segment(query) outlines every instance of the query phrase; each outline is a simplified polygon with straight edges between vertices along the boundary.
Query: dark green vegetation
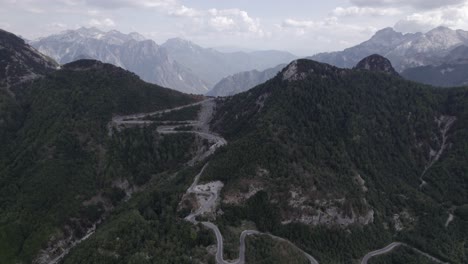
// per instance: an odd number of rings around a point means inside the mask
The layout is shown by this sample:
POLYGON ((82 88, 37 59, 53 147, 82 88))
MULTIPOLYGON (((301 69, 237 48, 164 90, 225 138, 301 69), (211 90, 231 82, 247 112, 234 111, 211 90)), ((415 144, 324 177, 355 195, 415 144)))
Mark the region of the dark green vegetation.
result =
MULTIPOLYGON (((23 118, 23 114, 21 108, 15 100, 4 90, 0 90, 0 146, 4 146, 5 146, 14 135, 16 131, 19 127, 23 118)), ((0 157, 7 153, 7 148, 3 147, 0 150, 0 157)))
POLYGON ((433 261, 427 257, 422 255, 419 253, 405 247, 399 247, 390 253, 377 257, 372 258, 368 263, 371 264, 435 264, 438 263, 433 261))
POLYGON ((379 73, 345 70, 306 60, 299 60, 288 81, 283 79, 287 72, 249 91, 221 101, 212 126, 231 143, 215 155, 204 175, 205 180, 220 179, 226 184, 225 189, 242 191, 239 182, 246 179, 261 182, 266 194, 258 194, 239 206, 223 205, 224 217, 219 221, 235 225, 242 219, 253 220, 259 228, 289 239, 317 258, 322 263, 344 263, 361 258, 370 250, 382 247, 395 240, 401 240, 451 263, 466 263, 468 259, 468 237, 467 222, 457 217, 447 228, 443 227, 448 215, 447 210, 453 205, 462 205, 468 203, 468 92, 467 88, 436 89, 379 73), (355 224, 344 228, 328 224, 313 227, 298 223, 283 225, 279 221, 298 218, 305 211, 296 209, 288 203, 293 189, 311 202, 307 204, 313 215, 324 209, 313 200, 346 199, 337 206, 342 214, 351 217, 355 214, 363 215, 370 209, 374 209, 374 220, 370 225, 355 224), (423 176, 428 183, 421 191, 419 178, 429 162, 429 149, 440 150, 442 139, 440 129, 435 120, 443 116, 452 116, 458 118, 448 132, 448 145, 438 161, 423 176), (394 215, 399 215, 404 229, 398 232, 394 215), (365 179, 366 192, 356 180, 356 174, 365 179))
POLYGON ((195 105, 178 110, 167 112, 169 113, 164 113, 146 118, 147 120, 158 121, 178 121, 195 120, 197 119, 199 111, 200 111, 201 107, 200 105, 195 105))
POLYGON ((65 264, 81 263, 91 264, 120 263, 198 263, 197 260, 203 263, 214 263, 213 256, 207 256, 206 247, 214 243, 215 239, 210 231, 185 221, 177 215, 177 208, 181 198, 196 171, 199 167, 189 170, 184 170, 170 177, 160 177, 152 182, 145 192, 138 194, 127 203, 118 208, 103 226, 88 240, 79 245, 65 260, 65 264))
POLYGON ((260 236, 252 236, 246 239, 246 262, 250 264, 280 264, 284 263, 293 264, 308 264, 309 262, 305 257, 303 253, 296 249, 286 242, 275 240, 270 237, 266 235, 260 236))
POLYGON ((468 205, 464 205, 459 207, 458 207, 455 212, 457 216, 461 218, 462 220, 467 221, 468 221, 468 205))
POLYGON ((104 207, 115 205, 125 196, 125 190, 115 185, 116 182, 128 181, 130 186, 144 184, 155 174, 178 167, 189 159, 194 135, 158 136, 151 128, 126 131, 109 138, 107 126, 113 115, 159 110, 195 102, 196 98, 143 82, 135 75, 113 66, 93 61, 79 61, 64 66, 62 70, 57 71, 24 87, 24 96, 17 100, 0 93, 0 103, 2 119, 8 120, 1 125, 2 153, 0 165, 0 262, 5 263, 25 262, 30 263, 40 248, 44 248, 52 235, 57 239, 68 235, 69 229, 61 230, 65 225, 70 227, 76 237, 82 236, 85 229, 101 216, 104 207), (83 203, 99 193, 104 197, 100 202, 83 203))

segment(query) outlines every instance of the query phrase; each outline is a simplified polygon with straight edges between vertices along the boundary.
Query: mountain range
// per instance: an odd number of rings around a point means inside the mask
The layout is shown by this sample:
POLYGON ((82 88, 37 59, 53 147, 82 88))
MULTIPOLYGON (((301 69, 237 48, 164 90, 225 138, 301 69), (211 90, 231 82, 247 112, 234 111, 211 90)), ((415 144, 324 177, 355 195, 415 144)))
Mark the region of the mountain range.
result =
MULTIPOLYGON (((454 30, 444 27, 438 27, 426 33, 412 33, 404 34, 396 31, 392 28, 386 28, 379 31, 367 41, 342 51, 317 54, 307 58, 344 68, 351 68, 364 58, 374 54, 379 54, 389 59, 399 74, 406 79, 427 84, 446 87, 457 86, 463 86, 468 84, 468 75, 465 71, 468 67, 468 32, 461 30, 454 30)), ((230 95, 247 90, 265 81, 263 73, 256 71, 250 71, 227 77, 214 86, 208 95, 230 95)), ((272 68, 266 71, 271 73, 280 70, 272 68)))
POLYGON ((461 30, 453 30, 446 27, 438 27, 426 33, 410 33, 404 34, 396 31, 392 28, 386 28, 379 31, 369 40, 357 45, 338 52, 322 53, 311 56, 310 59, 331 64, 339 67, 350 68, 352 67, 363 58, 373 54, 379 54, 389 59, 392 63, 396 70, 400 72, 408 68, 430 65, 439 64, 443 63, 445 58, 451 51, 460 46, 464 45, 468 45, 468 32, 461 30))
POLYGON ((446 87, 461 86, 468 86, 468 46, 464 45, 461 45, 450 51, 438 64, 422 66, 406 69, 401 74, 404 78, 415 81, 436 86, 446 87))
POLYGON ((71 62, 77 59, 84 58, 90 58, 113 64, 133 72, 140 76, 143 80, 188 93, 204 93, 209 90, 206 83, 200 79, 189 70, 171 58, 164 49, 157 45, 154 41, 146 39, 137 33, 123 34, 117 31, 104 32, 94 28, 81 28, 77 30, 70 30, 34 41, 29 43, 41 52, 49 56, 62 64, 71 62))
POLYGON ((104 32, 95 28, 82 28, 75 30, 70 30, 30 42, 35 48, 62 64, 82 58, 95 59, 121 67, 134 72, 146 81, 188 93, 201 94, 205 93, 217 82, 228 75, 243 71, 256 69, 263 70, 281 63, 289 62, 296 57, 289 53, 277 51, 242 52, 228 53, 223 53, 213 49, 203 48, 191 42, 181 39, 170 39, 160 46, 137 33, 124 34, 115 30, 104 32))
POLYGON ((236 52, 228 53, 220 52, 214 49, 208 48, 203 48, 189 41, 178 38, 174 38, 169 40, 162 45, 174 59, 190 69, 198 76, 210 84, 211 88, 223 78, 236 73, 253 70, 262 71, 282 63, 288 63, 298 57, 286 52, 272 50, 268 51, 236 52))

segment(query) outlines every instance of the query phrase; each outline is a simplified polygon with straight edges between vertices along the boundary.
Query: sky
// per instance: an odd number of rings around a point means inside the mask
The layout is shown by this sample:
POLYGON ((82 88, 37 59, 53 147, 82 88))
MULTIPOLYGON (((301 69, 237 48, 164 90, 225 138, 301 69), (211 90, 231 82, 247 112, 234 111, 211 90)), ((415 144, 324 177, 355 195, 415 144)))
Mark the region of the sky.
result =
POLYGON ((259 50, 277 49, 289 51, 298 55, 312 55, 318 52, 340 50, 357 44, 370 38, 377 30, 387 27, 392 27, 401 32, 424 32, 441 25, 456 29, 468 29, 468 0, 319 0, 185 0, 0 0, 0 28, 22 36, 28 39, 34 39, 58 33, 65 30, 83 27, 96 27, 105 31, 115 29, 125 33, 138 32, 160 44, 170 38, 177 37, 185 38, 205 47, 232 47, 259 50))

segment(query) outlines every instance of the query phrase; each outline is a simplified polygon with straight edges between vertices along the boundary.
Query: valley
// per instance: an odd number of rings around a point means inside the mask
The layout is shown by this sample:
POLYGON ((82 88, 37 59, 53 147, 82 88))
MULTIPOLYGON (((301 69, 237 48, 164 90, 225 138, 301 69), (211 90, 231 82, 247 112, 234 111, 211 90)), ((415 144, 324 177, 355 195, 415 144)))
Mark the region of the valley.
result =
MULTIPOLYGON (((318 53, 303 59, 289 52, 273 49, 278 45, 304 47, 324 41, 321 35, 309 43, 305 42, 313 27, 333 28, 353 12, 371 12, 375 9, 337 9, 331 12, 335 18, 322 23, 289 19, 273 26, 287 36, 282 40, 260 27, 261 22, 240 9, 190 9, 176 0, 135 2, 101 3, 97 8, 103 13, 88 8, 85 16, 94 17, 87 25, 64 26, 62 31, 37 38, 23 37, 0 29, 0 263, 10 264, 180 264, 401 264, 468 263, 468 92, 465 69, 468 59, 468 31, 440 25, 421 32, 404 31, 401 24, 391 28, 364 30, 352 38, 342 33, 343 42, 333 43, 334 36, 328 36, 330 48, 348 46, 344 50, 318 53), (112 20, 109 15, 145 7, 153 11, 165 7, 164 16, 151 18, 157 20, 169 16, 173 22, 187 18, 207 34, 181 34, 188 25, 183 23, 157 23, 146 27, 143 35, 112 20), (213 48, 235 39, 263 49, 250 49, 232 46, 229 51, 213 48), (173 37, 174 32, 152 31, 151 27, 168 27, 178 27, 180 37, 173 37), (97 19, 107 13, 110 19, 97 19)), ((76 9, 92 3, 74 2, 76 9)))

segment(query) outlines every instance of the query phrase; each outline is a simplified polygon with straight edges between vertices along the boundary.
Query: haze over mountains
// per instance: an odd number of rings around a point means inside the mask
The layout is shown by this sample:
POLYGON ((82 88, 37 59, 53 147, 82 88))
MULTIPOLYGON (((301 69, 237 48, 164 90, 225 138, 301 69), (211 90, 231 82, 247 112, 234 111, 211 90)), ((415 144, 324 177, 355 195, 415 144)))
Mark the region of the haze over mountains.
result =
POLYGON ((178 38, 168 40, 162 45, 170 55, 185 66, 191 69, 196 74, 208 82, 213 86, 223 78, 233 74, 245 71, 256 70, 262 71, 282 63, 288 63, 298 57, 287 52, 275 51, 264 51, 242 52, 223 53, 216 50, 203 48, 189 41, 178 38))
POLYGON ((237 94, 245 91, 267 81, 272 78, 286 66, 286 64, 281 64, 277 66, 263 71, 254 70, 243 72, 238 73, 227 77, 218 82, 206 95, 213 96, 228 96, 237 94))
POLYGON ((206 49, 182 39, 171 39, 160 46, 137 33, 124 34, 117 31, 104 32, 95 28, 81 28, 77 30, 70 30, 31 42, 31 44, 41 52, 53 58, 60 63, 67 63, 80 58, 90 58, 113 64, 134 72, 146 81, 185 92, 201 94, 206 93, 213 85, 226 76, 242 71, 257 69, 262 70, 276 65, 280 63, 287 63, 297 57, 289 53, 276 51, 271 51, 223 53, 212 49, 206 49))
MULTIPOLYGON (((134 72, 146 81, 189 93, 223 96, 230 95, 247 90, 267 80, 280 70, 277 65, 288 63, 298 57, 287 52, 277 51, 223 52, 210 48, 204 48, 192 42, 179 38, 170 39, 159 45, 137 33, 124 34, 114 30, 106 32, 93 28, 81 28, 77 30, 71 30, 30 42, 41 52, 63 64, 79 59, 96 59, 113 64, 134 72)), ((400 33, 391 28, 386 28, 379 31, 369 40, 340 52, 322 53, 311 56, 310 59, 341 67, 352 68, 363 58, 373 54, 379 54, 389 59, 399 73, 407 79, 438 86, 459 86, 468 83, 464 71, 468 66, 468 32, 461 30, 454 30, 444 27, 438 27, 426 33, 400 33)))

